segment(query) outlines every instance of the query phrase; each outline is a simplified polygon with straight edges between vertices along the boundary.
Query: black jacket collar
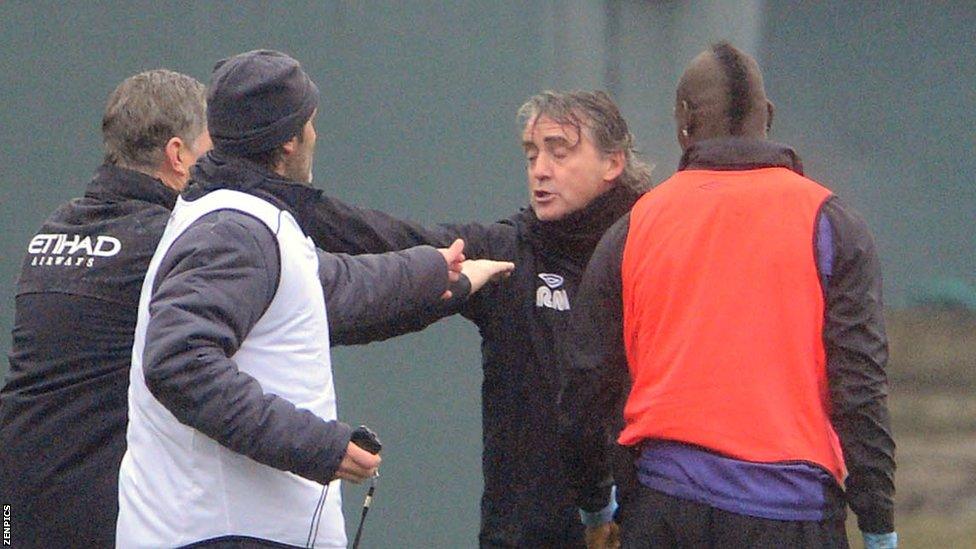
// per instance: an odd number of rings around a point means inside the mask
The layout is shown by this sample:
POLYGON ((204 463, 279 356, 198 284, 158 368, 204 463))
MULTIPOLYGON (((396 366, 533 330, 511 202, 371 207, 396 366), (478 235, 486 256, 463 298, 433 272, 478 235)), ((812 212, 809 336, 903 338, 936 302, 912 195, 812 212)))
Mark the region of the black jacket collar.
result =
POLYGON ((617 186, 596 198, 584 208, 556 221, 540 221, 530 207, 523 209, 513 219, 516 225, 522 227, 530 240, 538 250, 587 260, 605 231, 630 209, 639 197, 639 193, 625 187, 617 186))
POLYGON ((740 137, 728 137, 700 141, 690 146, 683 154, 677 170, 746 170, 773 167, 785 167, 803 176, 802 162, 793 149, 785 145, 766 140, 740 137))
POLYGON ((305 219, 311 207, 321 196, 322 191, 305 184, 286 179, 265 168, 246 159, 224 155, 212 150, 199 160, 192 170, 190 183, 182 195, 185 200, 192 201, 214 190, 225 189, 240 191, 259 197, 292 214, 304 229, 305 219))
POLYGON ((174 206, 178 195, 176 191, 168 187, 160 180, 144 173, 108 164, 104 164, 97 169, 93 178, 86 188, 85 196, 93 198, 120 198, 138 200, 156 204, 172 210, 174 206))

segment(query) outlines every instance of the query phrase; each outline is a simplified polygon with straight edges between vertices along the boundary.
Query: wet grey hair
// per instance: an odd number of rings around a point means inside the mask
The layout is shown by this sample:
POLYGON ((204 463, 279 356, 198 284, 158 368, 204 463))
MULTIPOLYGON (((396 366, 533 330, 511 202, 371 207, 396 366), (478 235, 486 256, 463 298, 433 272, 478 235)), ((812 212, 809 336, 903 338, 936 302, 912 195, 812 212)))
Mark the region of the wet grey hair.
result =
POLYGON ((598 149, 606 155, 619 151, 624 153, 625 167, 618 179, 618 183, 639 192, 643 191, 650 187, 652 167, 640 158, 627 124, 613 100, 603 91, 577 91, 568 92, 546 91, 532 97, 519 108, 516 117, 521 129, 531 121, 534 125, 540 116, 545 116, 560 124, 571 125, 579 131, 586 130, 598 149))
POLYGON ((165 145, 172 137, 179 137, 190 146, 206 127, 206 109, 205 86, 194 78, 165 69, 158 69, 144 72, 127 78, 113 91, 108 100, 102 121, 102 130, 106 164, 144 171, 156 170, 163 161, 165 145))

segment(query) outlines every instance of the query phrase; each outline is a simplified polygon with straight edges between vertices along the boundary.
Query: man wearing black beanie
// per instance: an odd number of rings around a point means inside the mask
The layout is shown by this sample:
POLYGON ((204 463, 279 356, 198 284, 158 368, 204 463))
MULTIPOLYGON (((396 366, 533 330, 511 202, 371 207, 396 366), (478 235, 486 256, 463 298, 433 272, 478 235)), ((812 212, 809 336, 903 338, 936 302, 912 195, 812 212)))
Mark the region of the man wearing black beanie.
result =
POLYGON ((249 159, 272 169, 281 161, 289 159, 282 175, 287 179, 307 183, 311 182, 311 154, 314 150, 315 136, 311 121, 319 99, 319 90, 295 60, 281 53, 265 50, 258 50, 220 61, 216 66, 211 81, 208 96, 208 121, 216 150, 227 155, 249 159), (301 160, 283 154, 278 145, 288 146, 291 138, 296 136, 299 147, 294 148, 301 160))
MULTIPOLYGON (((178 201, 146 275, 139 306, 129 390, 128 448, 120 469, 118 546, 293 546, 346 547, 337 478, 359 482, 374 474, 381 460, 350 442, 351 428, 337 420, 335 391, 331 375, 330 342, 342 341, 352 332, 366 342, 358 327, 393 322, 439 305, 461 272, 461 240, 441 251, 426 245, 390 254, 356 257, 332 255, 314 247, 298 220, 302 206, 320 195, 308 185, 316 136, 312 121, 320 92, 294 59, 275 51, 252 51, 223 60, 216 65, 208 91, 208 122, 215 148, 197 164, 190 186, 178 201)), ((512 264, 484 262, 470 280, 473 291, 492 273, 512 269, 512 264)))

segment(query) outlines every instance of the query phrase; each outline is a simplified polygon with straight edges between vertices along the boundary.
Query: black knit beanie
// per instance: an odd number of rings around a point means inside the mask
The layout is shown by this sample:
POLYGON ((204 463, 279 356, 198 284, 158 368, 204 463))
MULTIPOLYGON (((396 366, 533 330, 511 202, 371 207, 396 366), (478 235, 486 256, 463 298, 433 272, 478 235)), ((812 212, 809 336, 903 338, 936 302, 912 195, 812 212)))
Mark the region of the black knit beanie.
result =
POLYGON ((255 50, 221 60, 215 66, 208 89, 207 100, 207 115, 208 127, 215 150, 238 156, 245 156, 269 150, 287 141, 299 133, 312 114, 318 103, 319 90, 294 58, 276 51, 255 50))

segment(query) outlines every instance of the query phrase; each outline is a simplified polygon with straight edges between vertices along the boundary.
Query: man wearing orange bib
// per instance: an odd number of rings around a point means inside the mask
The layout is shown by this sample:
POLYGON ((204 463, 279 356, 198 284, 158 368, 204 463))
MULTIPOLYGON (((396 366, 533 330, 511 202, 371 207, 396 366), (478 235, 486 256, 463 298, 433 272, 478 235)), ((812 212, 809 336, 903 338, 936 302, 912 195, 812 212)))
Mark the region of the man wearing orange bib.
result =
POLYGON ((804 176, 799 159, 790 148, 765 140, 773 112, 755 60, 724 42, 699 54, 682 76, 676 95, 675 118, 683 156, 677 173, 637 201, 632 211, 606 233, 587 268, 574 314, 560 407, 563 451, 582 506, 610 489, 607 430, 619 423, 619 399, 627 394, 619 443, 633 448, 641 493, 620 510, 624 547, 848 547, 843 519, 847 505, 856 513, 867 547, 895 547, 892 506, 894 453, 887 408, 887 345, 882 316, 880 268, 871 235, 861 217, 826 188, 804 176))

